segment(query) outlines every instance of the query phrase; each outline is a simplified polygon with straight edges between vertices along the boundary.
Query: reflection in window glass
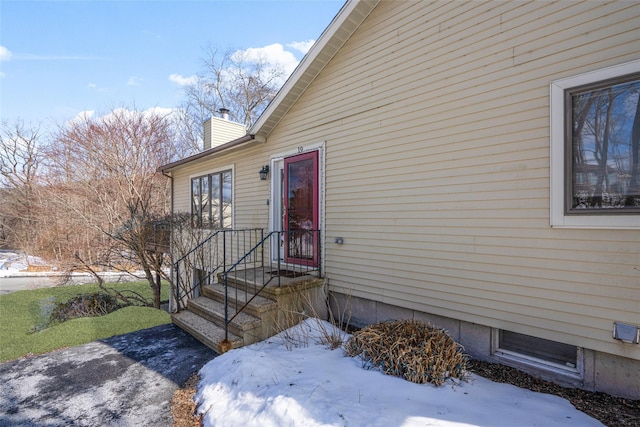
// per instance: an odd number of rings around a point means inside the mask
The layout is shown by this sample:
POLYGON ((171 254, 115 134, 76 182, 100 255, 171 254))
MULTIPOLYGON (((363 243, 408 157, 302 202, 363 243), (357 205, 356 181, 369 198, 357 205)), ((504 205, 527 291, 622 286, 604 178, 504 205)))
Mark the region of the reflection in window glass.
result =
POLYGON ((220 174, 215 174, 211 176, 212 184, 211 186, 212 222, 210 223, 215 224, 213 228, 220 228, 221 219, 220 210, 220 174))
POLYGON ((224 171, 192 179, 191 191, 192 207, 192 213, 195 226, 206 228, 230 228, 232 225, 232 202, 231 198, 232 190, 232 175, 231 171, 224 171))
POLYGON ((211 197, 210 188, 209 181, 210 183, 210 176, 206 176, 201 178, 200 177, 201 187, 201 205, 202 223, 206 224, 210 223, 211 217, 211 206, 209 202, 211 197))
POLYGON ((191 191, 192 195, 191 200, 192 200, 192 204, 191 208, 194 222, 195 225, 201 225, 201 219, 200 215, 201 211, 200 206, 201 206, 200 178, 196 178, 192 180, 192 187, 191 191))
POLYGON ((232 208, 232 180, 230 171, 226 171, 221 174, 222 184, 221 210, 222 226, 224 228, 229 228, 233 225, 231 224, 232 208))
POLYGON ((640 209, 640 74, 569 91, 571 104, 570 159, 567 183, 569 187, 567 205, 569 213, 592 212, 605 209, 609 212, 640 209))

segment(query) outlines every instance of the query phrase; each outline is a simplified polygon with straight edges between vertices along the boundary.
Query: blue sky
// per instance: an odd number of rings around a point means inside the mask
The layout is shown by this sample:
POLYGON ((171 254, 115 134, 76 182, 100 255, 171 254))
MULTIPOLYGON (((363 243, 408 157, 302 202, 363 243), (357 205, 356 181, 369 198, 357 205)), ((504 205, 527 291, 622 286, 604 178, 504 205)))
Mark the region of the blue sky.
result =
POLYGON ((209 45, 224 50, 264 49, 272 60, 290 68, 301 59, 309 41, 317 39, 343 5, 345 0, 236 1, 232 0, 140 0, 112 1, 72 0, 62 1, 0 0, 0 119, 12 122, 19 118, 26 122, 45 126, 66 121, 85 111, 107 112, 114 107, 125 107, 143 110, 154 107, 175 108, 182 100, 181 84, 204 69, 201 62, 209 45))

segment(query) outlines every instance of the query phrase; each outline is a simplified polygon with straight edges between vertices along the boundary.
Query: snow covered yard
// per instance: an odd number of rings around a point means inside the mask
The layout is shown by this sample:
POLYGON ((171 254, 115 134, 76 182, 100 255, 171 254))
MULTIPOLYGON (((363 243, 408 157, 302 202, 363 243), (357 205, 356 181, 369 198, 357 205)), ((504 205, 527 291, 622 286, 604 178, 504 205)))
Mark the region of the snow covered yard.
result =
POLYGON ((450 382, 440 387, 427 384, 420 385, 364 368, 361 359, 347 357, 342 349, 330 350, 321 342, 325 331, 333 328, 331 324, 311 319, 287 331, 260 343, 227 352, 211 361, 200 370, 201 378, 196 399, 204 416, 204 425, 208 427, 237 426, 275 427, 290 426, 376 426, 385 427, 436 426, 440 427, 483 426, 506 426, 576 427, 603 426, 600 422, 575 409, 568 401, 557 396, 533 392, 510 385, 495 383, 473 374, 467 382, 450 382), (296 343, 286 338, 297 337, 296 343))
POLYGON ((46 267, 47 263, 43 259, 25 254, 18 251, 6 250, 0 250, 0 277, 18 273, 29 268, 27 267, 32 266, 46 267))

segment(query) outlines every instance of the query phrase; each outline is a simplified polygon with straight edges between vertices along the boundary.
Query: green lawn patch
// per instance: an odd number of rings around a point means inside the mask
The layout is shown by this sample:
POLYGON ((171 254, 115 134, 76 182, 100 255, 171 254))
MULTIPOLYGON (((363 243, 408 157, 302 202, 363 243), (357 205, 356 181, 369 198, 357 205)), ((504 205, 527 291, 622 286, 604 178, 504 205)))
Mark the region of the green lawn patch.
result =
MULTIPOLYGON (((169 323, 171 317, 164 311, 148 307, 134 306, 125 307, 104 316, 73 319, 47 327, 49 316, 56 302, 62 302, 81 294, 99 291, 98 285, 72 285, 66 286, 20 291, 0 296, 0 362, 11 360, 30 354, 39 354, 62 348, 74 346, 109 337, 169 323)), ((107 284, 108 288, 115 288, 120 291, 129 290, 135 291, 151 301, 152 295, 151 290, 146 282, 135 282, 133 283, 107 284)), ((168 286, 164 285, 162 300, 168 300, 168 286)))

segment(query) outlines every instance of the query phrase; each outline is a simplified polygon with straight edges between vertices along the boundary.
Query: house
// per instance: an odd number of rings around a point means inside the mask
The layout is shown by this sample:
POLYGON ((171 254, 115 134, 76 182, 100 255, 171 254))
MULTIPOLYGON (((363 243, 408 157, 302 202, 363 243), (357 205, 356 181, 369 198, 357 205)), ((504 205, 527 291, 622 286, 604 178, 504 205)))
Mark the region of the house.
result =
MULTIPOLYGON (((390 319, 416 318, 446 329, 473 357, 507 364, 563 384, 640 399, 640 167, 638 157, 640 142, 640 3, 633 1, 607 2, 493 1, 354 1, 348 0, 255 125, 244 136, 161 168, 172 180, 173 210, 198 215, 193 183, 203 175, 227 182, 228 194, 217 203, 228 207, 211 226, 272 231, 317 229, 317 249, 309 262, 317 264, 328 285, 334 314, 348 309, 351 323, 361 325, 390 319)), ((284 254, 272 242, 267 257, 296 265, 296 257, 284 254)))

